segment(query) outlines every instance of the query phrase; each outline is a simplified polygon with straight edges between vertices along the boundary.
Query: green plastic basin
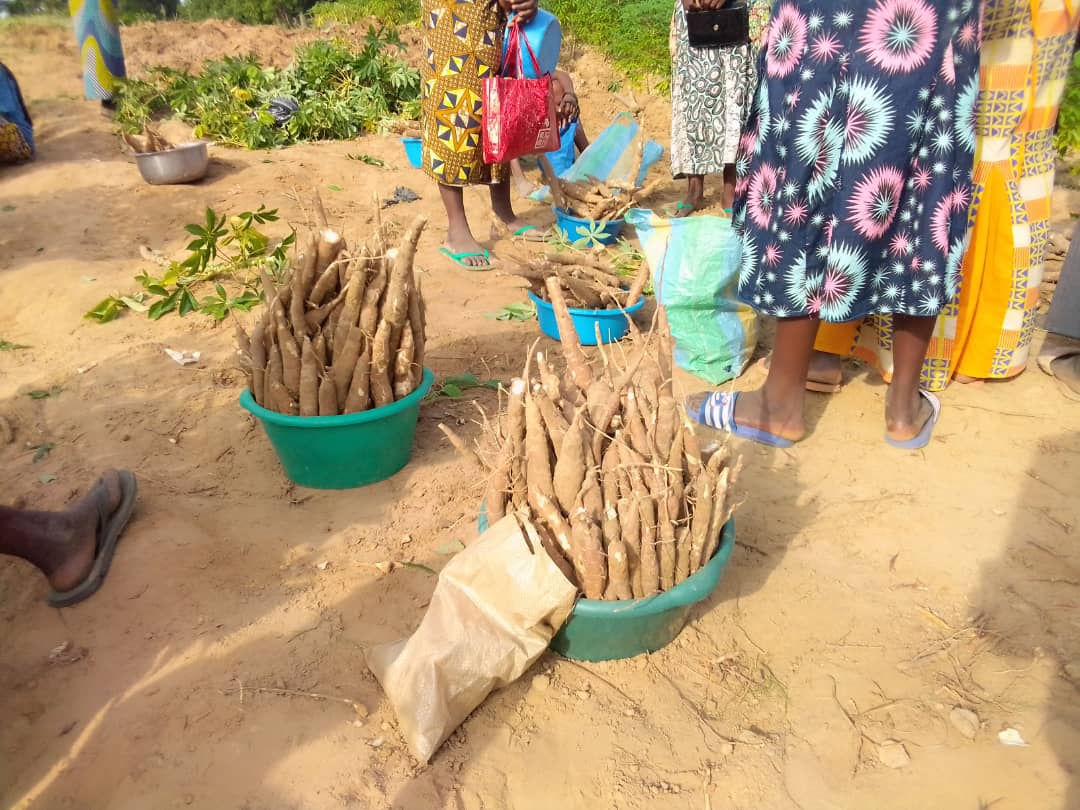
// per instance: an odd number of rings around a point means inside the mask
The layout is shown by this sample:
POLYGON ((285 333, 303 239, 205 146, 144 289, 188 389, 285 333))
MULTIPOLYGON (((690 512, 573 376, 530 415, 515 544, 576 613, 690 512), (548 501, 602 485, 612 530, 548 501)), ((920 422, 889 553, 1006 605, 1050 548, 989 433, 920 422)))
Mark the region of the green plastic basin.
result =
POLYGON ((288 478, 300 486, 319 489, 349 489, 385 480, 403 468, 410 459, 421 400, 434 383, 434 373, 425 368, 420 386, 408 396, 389 405, 355 414, 321 417, 301 417, 282 414, 260 407, 246 388, 241 395, 239 404, 260 420, 288 478))
POLYGON ((551 649, 569 659, 594 662, 628 658, 657 651, 673 641, 687 623, 693 605, 705 599, 714 591, 729 560, 735 544, 735 520, 729 520, 722 530, 720 545, 712 559, 696 573, 670 590, 652 597, 620 602, 579 599, 566 623, 553 638, 551 649))

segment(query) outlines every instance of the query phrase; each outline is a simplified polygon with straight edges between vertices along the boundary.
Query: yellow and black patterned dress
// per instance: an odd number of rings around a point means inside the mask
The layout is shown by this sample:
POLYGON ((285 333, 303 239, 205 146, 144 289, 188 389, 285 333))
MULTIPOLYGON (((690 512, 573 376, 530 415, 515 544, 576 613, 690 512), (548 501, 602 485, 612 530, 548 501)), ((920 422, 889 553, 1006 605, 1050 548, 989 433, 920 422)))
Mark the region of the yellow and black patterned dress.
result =
POLYGON ((484 0, 422 0, 422 22, 426 52, 422 89, 423 117, 423 169, 433 178, 443 185, 456 186, 502 182, 507 179, 507 165, 486 165, 483 160, 481 83, 484 78, 495 75, 499 70, 506 19, 497 3, 484 0))

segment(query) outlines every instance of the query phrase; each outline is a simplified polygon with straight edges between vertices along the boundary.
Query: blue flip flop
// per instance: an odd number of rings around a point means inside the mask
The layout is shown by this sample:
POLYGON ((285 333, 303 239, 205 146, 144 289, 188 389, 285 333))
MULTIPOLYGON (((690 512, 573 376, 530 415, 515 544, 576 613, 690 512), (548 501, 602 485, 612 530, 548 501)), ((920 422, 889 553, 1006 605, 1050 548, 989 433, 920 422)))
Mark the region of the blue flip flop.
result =
POLYGON ((941 410, 940 400, 933 394, 924 390, 918 391, 930 404, 932 408, 932 415, 926 422, 917 436, 909 440, 901 441, 890 438, 886 432, 885 441, 890 445, 901 450, 915 450, 923 448, 929 444, 941 410))
POLYGON ((737 424, 734 419, 734 412, 738 394, 734 392, 713 392, 703 402, 696 413, 688 405, 687 412, 695 421, 712 428, 730 433, 735 436, 772 447, 787 448, 794 446, 795 442, 780 436, 758 429, 737 424))

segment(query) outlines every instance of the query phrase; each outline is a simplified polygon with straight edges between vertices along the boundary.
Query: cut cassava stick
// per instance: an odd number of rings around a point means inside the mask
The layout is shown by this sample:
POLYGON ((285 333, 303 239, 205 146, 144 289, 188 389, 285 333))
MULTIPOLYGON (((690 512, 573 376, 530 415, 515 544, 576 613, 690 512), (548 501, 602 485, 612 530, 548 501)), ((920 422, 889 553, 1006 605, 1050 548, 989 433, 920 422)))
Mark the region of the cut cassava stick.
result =
POLYGON ((507 409, 507 440, 511 446, 511 458, 509 472, 509 478, 511 501, 516 509, 527 503, 528 495, 523 460, 525 456, 525 405, 524 398, 526 385, 523 380, 513 379, 510 386, 507 409))
POLYGON ((587 391, 593 380, 592 371, 583 352, 557 278, 548 278, 546 285, 559 329, 560 337, 571 381, 583 392, 587 391))
POLYGON ((261 318, 253 328, 250 343, 252 374, 252 382, 251 386, 254 398, 259 405, 265 406, 266 399, 265 394, 265 372, 267 361, 265 338, 265 327, 261 318))
POLYGON ((625 545, 619 541, 608 546, 607 552, 608 570, 608 589, 604 597, 609 600, 628 600, 634 598, 630 586, 627 553, 625 545))
POLYGON ((328 228, 324 228, 320 233, 318 240, 314 246, 315 254, 312 277, 316 276, 320 279, 343 252, 344 242, 339 234, 328 228))
POLYGON ((560 506, 565 513, 569 513, 573 507, 585 478, 586 469, 584 445, 585 441, 583 426, 584 414, 579 410, 566 430, 561 446, 558 451, 554 472, 554 493, 560 506))
POLYGON ((284 386, 294 400, 299 397, 301 362, 300 354, 295 341, 283 319, 277 323, 277 338, 283 364, 284 386))
POLYGON ((370 391, 375 407, 383 407, 394 401, 394 395, 390 379, 390 369, 391 357, 390 340, 392 327, 388 321, 383 320, 377 330, 372 345, 370 369, 370 391))
POLYGON ((582 589, 587 599, 597 600, 603 599, 607 577, 607 569, 600 537, 600 529, 583 508, 575 514, 571 524, 572 561, 582 589))
POLYGON ((319 416, 319 376, 321 368, 309 338, 305 336, 303 340, 303 347, 301 361, 301 371, 299 387, 299 416, 319 416))
POLYGON ((366 347, 357 359, 351 379, 345 404, 342 413, 356 413, 366 410, 369 406, 371 398, 370 391, 371 347, 366 347))
POLYGON ((393 380, 393 391, 396 399, 402 399, 409 395, 415 388, 413 381, 414 351, 413 333, 410 325, 406 323, 402 335, 401 341, 395 358, 393 380))
POLYGON ((319 416, 334 416, 338 414, 336 386, 332 378, 328 375, 324 375, 321 380, 319 386, 319 416))

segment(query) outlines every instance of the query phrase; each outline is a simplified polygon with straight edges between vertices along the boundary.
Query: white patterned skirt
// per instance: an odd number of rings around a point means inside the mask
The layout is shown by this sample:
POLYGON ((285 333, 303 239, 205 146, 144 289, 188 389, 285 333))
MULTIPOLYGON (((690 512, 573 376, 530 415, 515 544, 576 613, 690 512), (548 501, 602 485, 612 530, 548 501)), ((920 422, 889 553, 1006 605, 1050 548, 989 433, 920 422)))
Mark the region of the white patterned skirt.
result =
POLYGON ((749 44, 719 48, 692 48, 688 42, 686 15, 681 0, 676 0, 671 29, 672 78, 671 82, 672 102, 671 169, 675 177, 721 173, 725 165, 735 163, 741 128, 745 120, 755 83, 754 54, 749 44))

